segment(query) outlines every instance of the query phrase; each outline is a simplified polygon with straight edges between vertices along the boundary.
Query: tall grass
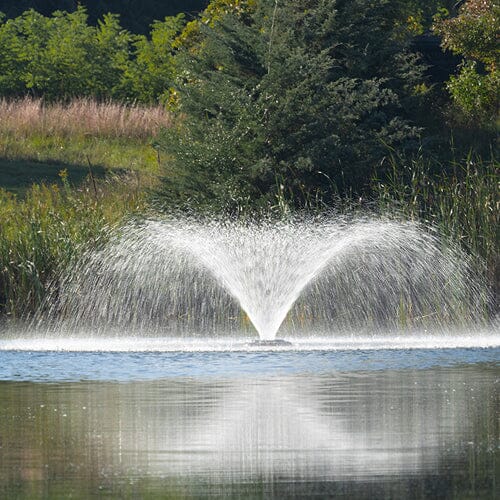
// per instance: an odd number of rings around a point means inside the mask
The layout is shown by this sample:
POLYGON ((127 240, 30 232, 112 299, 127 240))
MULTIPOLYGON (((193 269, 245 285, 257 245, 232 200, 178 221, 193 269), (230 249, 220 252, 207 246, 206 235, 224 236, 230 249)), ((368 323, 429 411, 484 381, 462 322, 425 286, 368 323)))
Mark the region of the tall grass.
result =
POLYGON ((34 135, 67 137, 84 136, 111 138, 121 138, 147 140, 158 133, 161 127, 168 127, 170 123, 170 114, 161 106, 148 106, 133 104, 124 104, 110 101, 102 102, 86 98, 75 99, 67 103, 55 103, 45 104, 43 100, 28 97, 17 100, 0 99, 0 134, 12 134, 19 138, 34 135))
POLYGON ((56 185, 33 185, 22 200, 0 188, 0 314, 13 320, 34 311, 44 298, 48 284, 67 263, 89 245, 97 245, 106 238, 109 228, 115 226, 129 213, 143 210, 145 205, 144 190, 136 177, 107 179, 99 181, 89 180, 77 189, 69 187, 64 170, 61 175, 63 182, 62 188, 56 185))
POLYGON ((159 153, 152 146, 151 140, 161 127, 169 126, 170 120, 168 112, 160 106, 143 106, 110 102, 100 102, 90 99, 78 99, 65 103, 45 103, 40 99, 25 98, 17 100, 0 100, 0 185, 21 193, 33 180, 53 182, 55 175, 60 168, 68 168, 70 176, 74 180, 73 169, 79 178, 80 172, 89 168, 89 163, 97 172, 106 169, 121 169, 143 171, 158 174, 160 162, 159 153), (16 173, 20 186, 12 185, 12 170, 16 173), (2 179, 2 171, 8 174, 2 179))
MULTIPOLYGON (((170 124, 169 114, 162 108, 94 101, 90 99, 77 99, 71 102, 46 104, 40 99, 25 98, 11 101, 0 99, 0 187, 2 162, 7 166, 14 163, 21 169, 23 160, 35 160, 40 169, 36 178, 53 177, 54 164, 60 164, 63 172, 59 183, 34 185, 23 191, 22 199, 0 188, 0 317, 14 319, 22 317, 35 310, 44 298, 48 285, 65 265, 87 247, 100 244, 106 237, 109 228, 115 226, 129 213, 146 210, 146 189, 156 179, 149 174, 158 168, 158 159, 150 141, 159 128, 170 124), (70 186, 68 179, 72 179, 72 166, 89 168, 95 172, 94 166, 135 170, 140 172, 110 176, 103 179, 90 178, 77 187, 70 186)), ((33 175, 33 164, 26 175, 33 175)), ((30 179, 19 178, 28 185, 30 179)))
POLYGON ((494 308, 498 311, 498 298, 500 290, 500 260, 498 247, 500 232, 500 171, 498 162, 493 159, 485 160, 472 154, 460 161, 453 161, 438 169, 422 158, 406 161, 391 159, 392 172, 387 181, 375 183, 375 190, 382 210, 393 210, 395 206, 402 214, 411 219, 427 221, 439 230, 441 234, 459 243, 468 253, 477 258, 478 269, 484 273, 496 298, 494 308))

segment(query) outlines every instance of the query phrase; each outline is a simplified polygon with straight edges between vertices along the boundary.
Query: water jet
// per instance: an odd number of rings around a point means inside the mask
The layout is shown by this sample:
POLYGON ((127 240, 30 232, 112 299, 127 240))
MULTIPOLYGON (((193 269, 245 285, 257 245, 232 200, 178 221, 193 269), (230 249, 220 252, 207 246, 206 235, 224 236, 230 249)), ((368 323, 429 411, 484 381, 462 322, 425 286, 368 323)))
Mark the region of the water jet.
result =
POLYGON ((111 236, 109 243, 99 250, 89 251, 62 275, 30 327, 46 336, 168 337, 249 338, 256 329, 260 340, 249 346, 286 346, 285 341, 277 340, 275 335, 291 339, 318 332, 328 335, 333 331, 345 334, 453 329, 473 324, 483 317, 488 295, 479 277, 475 275, 465 254, 457 247, 444 242, 434 230, 412 222, 371 217, 335 217, 309 219, 241 221, 235 220, 153 219, 130 223, 111 236))

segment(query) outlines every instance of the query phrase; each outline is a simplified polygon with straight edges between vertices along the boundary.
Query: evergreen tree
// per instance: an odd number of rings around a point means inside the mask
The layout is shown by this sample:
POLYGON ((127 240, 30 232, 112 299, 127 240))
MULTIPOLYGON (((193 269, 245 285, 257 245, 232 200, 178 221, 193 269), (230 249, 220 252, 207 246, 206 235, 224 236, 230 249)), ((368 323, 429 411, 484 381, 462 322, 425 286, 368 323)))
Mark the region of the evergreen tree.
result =
POLYGON ((362 188, 370 179, 389 147, 413 148, 419 131, 406 119, 417 98, 414 94, 422 78, 422 72, 415 57, 405 51, 410 36, 402 27, 400 1, 342 0, 249 0, 227 3, 236 6, 209 22, 199 23, 197 36, 179 56, 179 118, 177 126, 165 132, 159 144, 173 159, 165 180, 164 194, 187 203, 226 205, 227 200, 235 206, 251 203, 257 198, 264 202, 290 202, 304 205, 328 198, 339 191, 362 188))

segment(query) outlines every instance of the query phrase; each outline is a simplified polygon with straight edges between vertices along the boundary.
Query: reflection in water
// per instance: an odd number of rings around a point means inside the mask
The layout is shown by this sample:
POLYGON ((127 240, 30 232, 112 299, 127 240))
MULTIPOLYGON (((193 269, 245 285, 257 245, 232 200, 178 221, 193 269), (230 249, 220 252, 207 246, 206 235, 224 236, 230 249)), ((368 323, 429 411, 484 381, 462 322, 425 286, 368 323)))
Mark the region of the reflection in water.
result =
POLYGON ((203 380, 178 378, 144 382, 115 383, 93 382, 42 384, 5 382, 0 384, 0 496, 56 495, 62 492, 84 497, 104 491, 120 495, 154 493, 165 495, 239 494, 246 493, 265 496, 332 494, 373 498, 410 495, 414 497, 451 496, 451 491, 460 491, 466 496, 494 498, 495 462, 498 458, 498 368, 485 364, 431 369, 376 372, 331 373, 327 375, 291 375, 203 380))

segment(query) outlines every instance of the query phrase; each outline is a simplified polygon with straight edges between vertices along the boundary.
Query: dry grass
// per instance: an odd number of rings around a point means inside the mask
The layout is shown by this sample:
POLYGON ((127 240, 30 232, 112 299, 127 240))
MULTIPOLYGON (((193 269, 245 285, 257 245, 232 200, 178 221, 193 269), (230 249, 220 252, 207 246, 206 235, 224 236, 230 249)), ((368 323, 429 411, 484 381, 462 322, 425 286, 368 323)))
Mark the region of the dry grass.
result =
POLYGON ((0 134, 14 135, 18 137, 26 137, 34 135, 67 137, 84 136, 115 138, 147 139, 155 135, 161 127, 169 126, 171 122, 170 114, 161 106, 144 106, 133 104, 123 104, 112 102, 100 102, 90 99, 76 99, 67 104, 61 103, 44 104, 43 100, 26 97, 18 100, 0 100, 0 134))

